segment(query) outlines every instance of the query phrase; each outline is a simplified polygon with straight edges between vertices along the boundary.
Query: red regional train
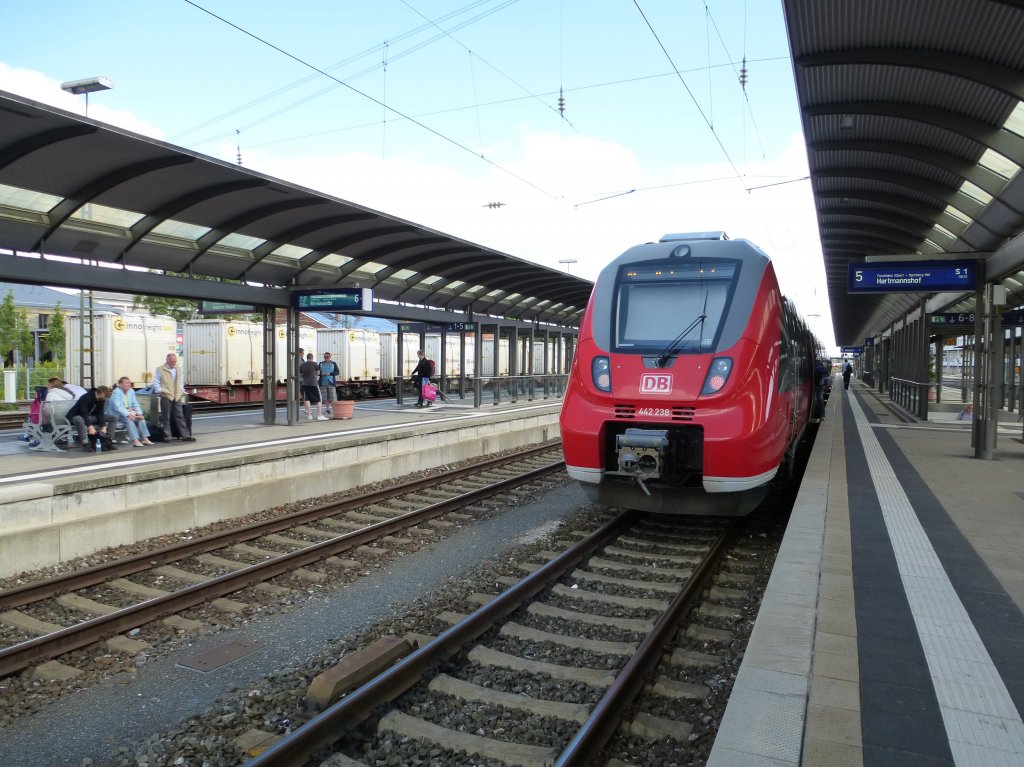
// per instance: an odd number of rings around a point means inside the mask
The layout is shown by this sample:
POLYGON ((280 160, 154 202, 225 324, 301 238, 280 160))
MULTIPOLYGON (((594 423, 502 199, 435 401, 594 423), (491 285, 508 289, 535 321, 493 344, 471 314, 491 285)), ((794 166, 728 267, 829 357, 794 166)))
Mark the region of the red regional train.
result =
POLYGON ((658 242, 634 246, 608 265, 599 276, 584 315, 560 419, 564 455, 569 475, 598 503, 659 513, 737 516, 749 513, 763 500, 776 476, 787 477, 814 405, 817 340, 780 292, 773 266, 766 254, 747 240, 730 240, 721 232, 667 235, 658 242))

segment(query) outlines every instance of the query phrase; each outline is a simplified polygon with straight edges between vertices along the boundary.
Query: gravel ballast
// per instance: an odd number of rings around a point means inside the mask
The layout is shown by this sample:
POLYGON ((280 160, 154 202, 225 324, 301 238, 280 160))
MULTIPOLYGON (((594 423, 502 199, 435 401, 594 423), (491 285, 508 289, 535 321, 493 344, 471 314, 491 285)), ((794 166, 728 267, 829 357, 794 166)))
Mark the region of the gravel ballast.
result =
POLYGON ((100 685, 64 697, 35 714, 19 718, 0 731, 0 762, 4 767, 81 766, 87 758, 100 765, 113 758, 118 749, 191 716, 202 715, 217 700, 234 691, 251 687, 251 681, 302 664, 332 642, 389 618, 432 589, 443 587, 469 570, 491 562, 507 550, 551 529, 552 520, 566 519, 586 503, 576 486, 567 484, 546 492, 540 501, 513 505, 485 520, 468 524, 439 542, 398 558, 338 591, 306 603, 286 615, 249 624, 202 639, 167 656, 143 664, 133 672, 120 674, 100 685), (236 640, 246 640, 259 645, 254 653, 213 671, 201 673, 175 665, 199 653, 236 640))

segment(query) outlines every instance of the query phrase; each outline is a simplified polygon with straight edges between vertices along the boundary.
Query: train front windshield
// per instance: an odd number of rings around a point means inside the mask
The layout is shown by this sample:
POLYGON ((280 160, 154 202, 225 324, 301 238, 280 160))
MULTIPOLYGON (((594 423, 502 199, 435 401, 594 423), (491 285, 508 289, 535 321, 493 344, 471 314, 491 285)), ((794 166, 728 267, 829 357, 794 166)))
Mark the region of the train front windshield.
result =
POLYGON ((708 353, 714 349, 733 290, 740 265, 734 261, 716 260, 712 262, 667 263, 645 264, 623 267, 619 274, 616 301, 614 337, 617 351, 643 353, 660 353, 671 344, 681 354, 708 353), (680 339, 680 335, 692 324, 693 328, 680 339), (703 313, 703 320, 697 321, 703 313))

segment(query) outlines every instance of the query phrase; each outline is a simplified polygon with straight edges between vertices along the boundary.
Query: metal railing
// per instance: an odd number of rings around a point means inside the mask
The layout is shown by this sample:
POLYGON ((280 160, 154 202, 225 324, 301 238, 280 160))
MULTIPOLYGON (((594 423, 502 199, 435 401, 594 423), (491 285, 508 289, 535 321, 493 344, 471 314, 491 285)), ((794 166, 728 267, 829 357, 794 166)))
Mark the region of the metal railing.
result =
POLYGON ((924 420, 927 420, 929 392, 934 384, 893 377, 890 381, 890 387, 889 394, 890 400, 901 406, 905 410, 924 420))
POLYGON ((567 374, 478 377, 472 379, 473 387, 474 407, 482 406, 485 394, 490 394, 491 404, 497 405, 503 401, 516 402, 522 399, 529 401, 537 399, 559 398, 563 396, 568 378, 567 374))
MULTIPOLYGON (((480 407, 486 404, 496 405, 505 402, 531 401, 542 399, 558 399, 564 395, 568 379, 568 373, 513 376, 467 376, 463 378, 448 376, 443 379, 444 387, 441 387, 442 377, 435 377, 431 379, 448 400, 471 399, 473 407, 480 407)), ((406 398, 417 398, 416 386, 407 378, 396 380, 396 390, 399 394, 399 402, 403 403, 406 398)))

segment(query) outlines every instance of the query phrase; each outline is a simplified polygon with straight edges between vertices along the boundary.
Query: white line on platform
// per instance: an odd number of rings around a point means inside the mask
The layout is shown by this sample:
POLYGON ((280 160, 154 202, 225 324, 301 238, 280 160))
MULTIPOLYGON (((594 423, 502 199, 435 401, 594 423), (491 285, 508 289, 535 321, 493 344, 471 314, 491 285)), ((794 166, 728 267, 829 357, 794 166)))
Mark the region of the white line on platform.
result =
POLYGON ((858 401, 851 396, 850 402, 896 559, 901 578, 924 651, 955 764, 960 765, 1000 765, 1021 764, 1024 759, 1024 723, 958 595, 949 580, 906 494, 885 455, 858 401))

